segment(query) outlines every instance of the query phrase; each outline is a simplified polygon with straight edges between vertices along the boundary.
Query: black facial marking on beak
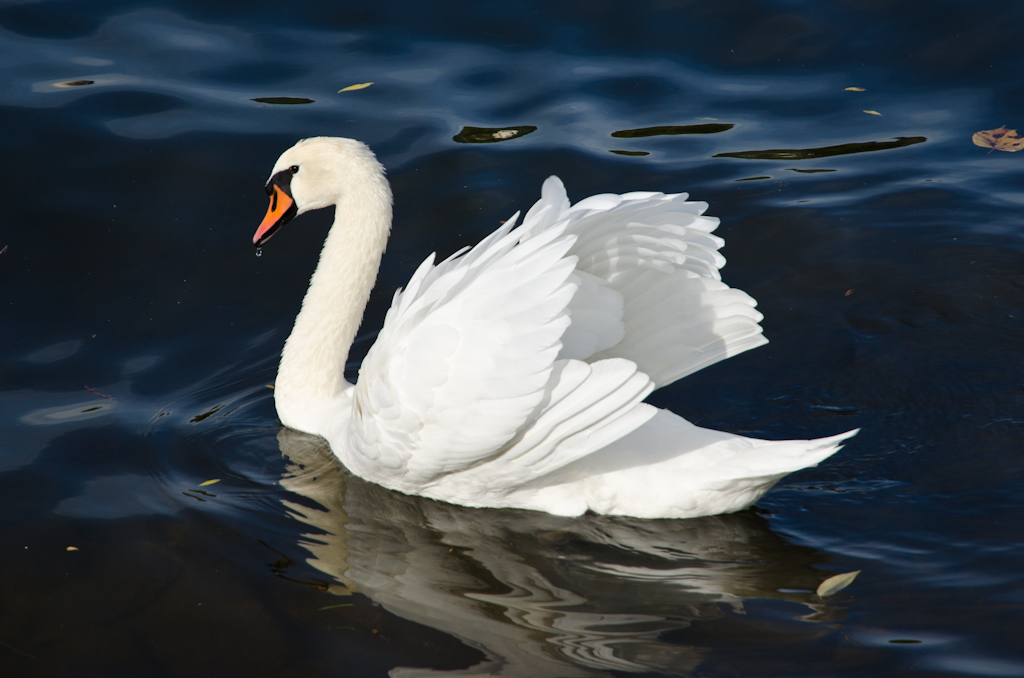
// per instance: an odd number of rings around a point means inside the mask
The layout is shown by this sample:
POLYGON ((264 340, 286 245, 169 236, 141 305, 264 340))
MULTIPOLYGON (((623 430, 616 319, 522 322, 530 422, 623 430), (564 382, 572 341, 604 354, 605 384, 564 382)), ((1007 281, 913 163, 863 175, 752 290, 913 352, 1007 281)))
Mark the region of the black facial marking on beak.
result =
POLYGON ((265 190, 271 199, 268 211, 264 219, 253 238, 253 242, 256 247, 260 247, 272 237, 280 228, 297 214, 298 209, 292 197, 290 184, 292 176, 298 171, 298 166, 293 166, 272 176, 265 186, 265 190))

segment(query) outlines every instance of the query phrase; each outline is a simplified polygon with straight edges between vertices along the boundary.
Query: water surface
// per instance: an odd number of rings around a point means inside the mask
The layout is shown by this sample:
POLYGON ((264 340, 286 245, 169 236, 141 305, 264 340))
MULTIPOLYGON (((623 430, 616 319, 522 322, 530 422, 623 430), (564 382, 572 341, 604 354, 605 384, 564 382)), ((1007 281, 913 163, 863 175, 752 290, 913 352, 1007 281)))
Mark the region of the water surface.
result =
POLYGON ((182 2, 47 2, 0 5, 0 98, 7 202, 0 242, 0 384, 2 533, 6 584, 0 594, 0 664, 12 675, 445 675, 553 676, 682 675, 1012 676, 1024 674, 1018 638, 1022 622, 1022 303, 1024 296, 1023 156, 972 146, 974 131, 1023 125, 1018 3, 811 2, 317 3, 288 6, 182 2), (688 191, 722 219, 726 281, 759 299, 769 345, 713 366, 650 397, 702 426, 773 439, 825 436, 861 426, 863 432, 828 463, 788 477, 750 511, 691 521, 648 521, 465 509, 391 493, 344 474, 317 440, 280 429, 268 388, 331 216, 313 213, 291 224, 256 259, 249 240, 265 209, 263 183, 278 154, 300 137, 346 135, 368 142, 388 169, 396 200, 395 230, 353 354, 352 376, 379 329, 393 293, 432 250, 446 257, 537 199, 543 178, 558 173, 574 201, 604 191, 688 191), (853 586, 823 601, 813 591, 828 575, 861 569, 853 586))

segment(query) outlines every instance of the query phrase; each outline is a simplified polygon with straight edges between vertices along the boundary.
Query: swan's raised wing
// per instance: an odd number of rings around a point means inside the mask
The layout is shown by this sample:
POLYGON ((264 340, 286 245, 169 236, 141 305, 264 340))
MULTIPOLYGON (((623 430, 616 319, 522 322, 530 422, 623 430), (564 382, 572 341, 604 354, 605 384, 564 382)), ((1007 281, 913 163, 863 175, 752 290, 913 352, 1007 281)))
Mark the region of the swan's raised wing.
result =
POLYGON ((718 218, 703 216, 707 203, 687 201, 687 194, 638 193, 594 195, 570 207, 561 182, 554 176, 545 182, 542 198, 530 213, 544 211, 550 221, 565 222, 567 234, 578 236, 568 254, 578 257, 577 271, 592 275, 621 295, 623 331, 618 341, 581 357, 591 361, 617 357, 633 361, 661 387, 722 359, 767 343, 758 322, 762 319, 751 296, 722 282, 719 270, 726 262, 718 250, 725 242, 713 234, 719 223, 718 218))

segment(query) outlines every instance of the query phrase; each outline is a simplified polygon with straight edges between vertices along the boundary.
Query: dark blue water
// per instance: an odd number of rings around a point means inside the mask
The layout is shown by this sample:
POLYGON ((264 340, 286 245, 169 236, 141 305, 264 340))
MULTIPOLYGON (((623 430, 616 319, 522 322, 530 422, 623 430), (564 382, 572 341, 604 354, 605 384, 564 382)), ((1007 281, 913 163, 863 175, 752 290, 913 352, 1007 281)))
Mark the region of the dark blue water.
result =
POLYGON ((1024 126, 1022 5, 1012 2, 566 2, 208 3, 166 0, 147 4, 114 1, 0 3, 0 120, 4 191, 0 247, 0 554, 0 666, 5 676, 224 675, 465 676, 1024 676, 1024 527, 1024 156, 972 146, 976 130, 1024 126), (300 137, 346 135, 368 142, 388 168, 397 201, 394 233, 352 359, 365 355, 396 289, 431 251, 447 256, 536 199, 543 178, 558 173, 574 200, 605 191, 688 191, 722 219, 726 281, 758 298, 770 344, 707 369, 650 398, 704 426, 769 438, 814 438, 862 426, 862 433, 823 466, 792 475, 746 513, 688 521, 646 521, 465 509, 398 495, 346 476, 315 439, 281 430, 267 389, 332 215, 312 214, 292 223, 255 258, 250 239, 265 209, 264 182, 278 154, 300 137), (826 576, 862 569, 853 586, 823 601, 813 591, 826 576), (489 144, 467 127, 520 130, 519 136, 489 144))

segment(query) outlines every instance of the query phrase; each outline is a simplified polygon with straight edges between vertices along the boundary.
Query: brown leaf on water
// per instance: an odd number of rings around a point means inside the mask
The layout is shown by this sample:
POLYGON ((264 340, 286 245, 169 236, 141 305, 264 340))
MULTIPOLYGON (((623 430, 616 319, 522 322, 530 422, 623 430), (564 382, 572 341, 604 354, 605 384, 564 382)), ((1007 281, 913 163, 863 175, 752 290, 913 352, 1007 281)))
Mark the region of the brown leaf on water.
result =
POLYGON ((76 547, 74 546, 68 546, 67 548, 66 546, 66 551, 70 552, 72 551, 76 551, 80 550, 76 547))
POLYGON ((851 572, 835 575, 827 579, 820 584, 816 591, 817 595, 822 598, 832 595, 850 585, 861 571, 860 570, 851 572))
POLYGON ((861 87, 848 87, 844 89, 844 91, 848 91, 861 92, 866 91, 866 89, 861 87))
POLYGON ((209 486, 210 485, 215 484, 220 482, 220 479, 212 479, 203 482, 199 484, 199 487, 209 486))
POLYGON ((972 136, 972 140, 975 145, 1001 151, 1014 152, 1024 149, 1024 139, 1013 129, 1008 129, 1005 125, 996 129, 979 131, 972 136))
POLYGON ((364 89, 374 84, 373 82, 369 82, 365 83, 355 84, 345 87, 337 92, 340 93, 348 91, 352 91, 364 89))
POLYGON ((872 110, 865 110, 862 112, 869 114, 879 116, 883 115, 882 114, 876 111, 872 110))

